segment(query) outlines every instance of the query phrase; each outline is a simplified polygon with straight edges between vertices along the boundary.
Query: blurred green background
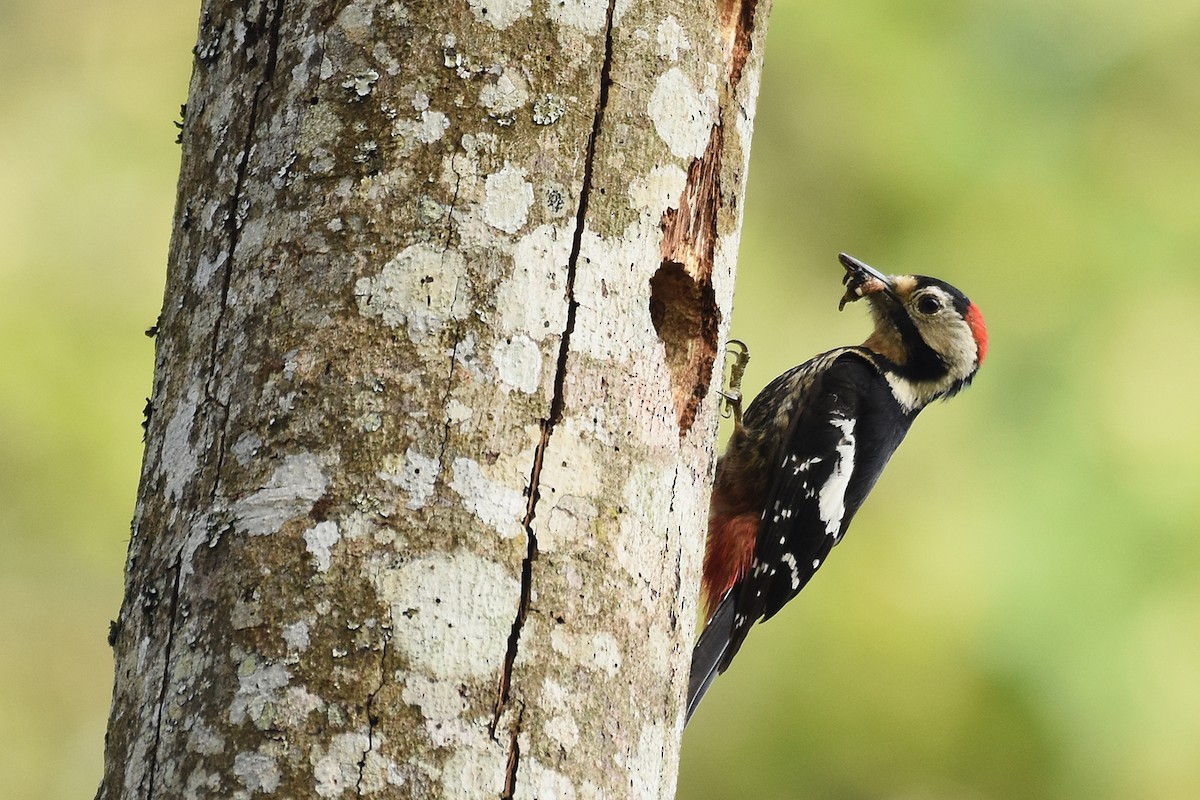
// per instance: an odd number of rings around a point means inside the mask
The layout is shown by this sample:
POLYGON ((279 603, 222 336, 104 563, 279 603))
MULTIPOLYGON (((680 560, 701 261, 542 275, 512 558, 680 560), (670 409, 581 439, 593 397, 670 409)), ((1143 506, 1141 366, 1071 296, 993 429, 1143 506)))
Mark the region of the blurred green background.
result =
MULTIPOLYGON (((890 272, 930 272, 958 284, 984 309, 993 341, 988 361, 971 391, 921 417, 835 557, 796 603, 753 634, 735 665, 714 687, 685 736, 680 798, 987 798, 1200 798, 1200 271, 1200 4, 1193 2, 852 2, 815 4, 776 0, 760 101, 733 331, 752 345, 748 391, 821 349, 862 339, 867 324, 860 306, 836 314, 842 249, 890 272)), ((151 382, 152 343, 141 335, 159 312, 178 160, 172 121, 185 98, 198 8, 192 3, 44 1, 0 6, 0 606, 0 797, 87 798, 96 789, 112 675, 104 632, 117 611, 140 456, 140 412, 151 382)))

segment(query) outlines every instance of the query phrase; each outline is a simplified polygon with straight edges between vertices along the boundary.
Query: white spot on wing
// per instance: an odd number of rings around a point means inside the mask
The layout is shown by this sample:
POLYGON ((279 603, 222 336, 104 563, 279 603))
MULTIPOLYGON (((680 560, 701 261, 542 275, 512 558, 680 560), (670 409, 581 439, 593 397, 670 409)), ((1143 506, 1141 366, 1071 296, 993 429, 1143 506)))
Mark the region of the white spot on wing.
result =
POLYGON ((850 419, 834 418, 830 423, 842 431, 842 436, 836 448, 837 460, 828 479, 820 491, 818 501, 819 516, 825 524, 826 534, 837 537, 841 529, 841 522, 845 512, 845 495, 854 466, 855 439, 854 434, 854 421, 850 419))
MULTIPOLYGON (((806 471, 815 464, 820 463, 822 459, 814 456, 809 458, 793 467, 793 475, 798 475, 802 472, 806 471)), ((794 455, 791 460, 794 464, 797 461, 794 455)))
POLYGON ((789 565, 791 573, 791 588, 797 591, 800 587, 800 579, 797 561, 792 553, 789 552, 782 555, 782 560, 789 565))

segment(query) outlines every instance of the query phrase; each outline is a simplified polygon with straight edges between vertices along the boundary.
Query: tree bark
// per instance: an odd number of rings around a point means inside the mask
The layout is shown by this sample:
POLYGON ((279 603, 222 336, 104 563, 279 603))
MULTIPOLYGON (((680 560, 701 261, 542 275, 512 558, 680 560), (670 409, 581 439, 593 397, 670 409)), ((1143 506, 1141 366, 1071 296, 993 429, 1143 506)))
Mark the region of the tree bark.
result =
POLYGON ((119 619, 112 630, 117 672, 100 797, 324 796, 643 798, 673 796, 716 426, 714 391, 728 319, 753 112, 768 3, 723 0, 713 9, 680 0, 461 0, 439 3, 205 1, 181 140, 184 150, 143 467, 119 619))

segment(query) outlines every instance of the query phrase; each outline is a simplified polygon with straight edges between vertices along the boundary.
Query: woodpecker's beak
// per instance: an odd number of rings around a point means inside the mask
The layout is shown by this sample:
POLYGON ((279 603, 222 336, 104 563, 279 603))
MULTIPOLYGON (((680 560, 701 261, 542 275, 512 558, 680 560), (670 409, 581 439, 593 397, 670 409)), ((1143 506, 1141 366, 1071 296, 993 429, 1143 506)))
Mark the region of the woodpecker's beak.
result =
POLYGON ((843 280, 847 290, 839 305, 839 311, 847 303, 872 294, 885 293, 894 298, 895 294, 892 279, 872 267, 845 253, 839 253, 839 260, 846 270, 846 275, 843 280))

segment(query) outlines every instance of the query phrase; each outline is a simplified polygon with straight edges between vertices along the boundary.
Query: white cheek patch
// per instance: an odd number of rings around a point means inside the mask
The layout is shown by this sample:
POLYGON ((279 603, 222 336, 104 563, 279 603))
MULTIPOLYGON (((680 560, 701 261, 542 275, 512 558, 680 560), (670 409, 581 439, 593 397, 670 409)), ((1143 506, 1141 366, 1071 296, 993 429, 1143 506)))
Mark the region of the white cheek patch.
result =
POLYGON ((884 376, 897 402, 908 412, 922 408, 933 400, 943 395, 953 386, 969 378, 978 366, 978 345, 970 326, 954 309, 954 297, 936 286, 923 289, 920 295, 937 297, 943 309, 930 317, 922 315, 911 305, 909 312, 924 342, 937 353, 948 366, 948 373, 936 380, 917 382, 903 379, 885 371, 884 376))
POLYGON ((969 324, 954 311, 947 300, 946 305, 947 310, 935 318, 927 321, 919 329, 924 340, 951 366, 950 374, 951 382, 966 378, 975 368, 978 355, 978 346, 969 324))

